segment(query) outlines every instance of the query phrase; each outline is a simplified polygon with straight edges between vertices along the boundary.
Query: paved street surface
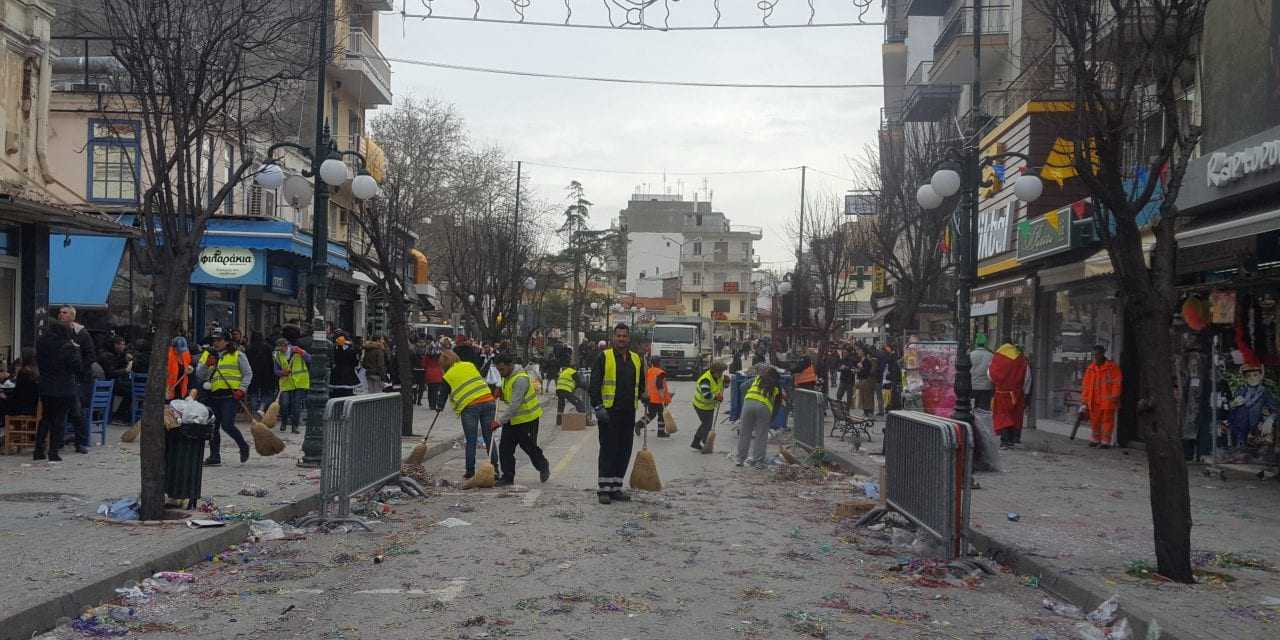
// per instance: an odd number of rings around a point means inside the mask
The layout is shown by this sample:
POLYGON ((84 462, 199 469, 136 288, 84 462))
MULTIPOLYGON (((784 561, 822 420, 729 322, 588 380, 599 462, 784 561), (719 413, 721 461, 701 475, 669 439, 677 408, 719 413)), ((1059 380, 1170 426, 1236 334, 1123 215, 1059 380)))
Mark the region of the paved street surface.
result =
MULTIPOLYGON (((542 439, 554 469, 550 482, 541 485, 521 453, 516 488, 466 491, 439 486, 427 500, 392 501, 394 511, 375 523, 373 532, 308 533, 305 540, 248 543, 214 561, 190 567, 196 582, 183 594, 157 594, 153 602, 140 606, 133 633, 152 632, 164 637, 391 638, 814 638, 1070 638, 1073 621, 1051 615, 1039 605, 1044 594, 1008 573, 951 576, 933 564, 913 560, 910 534, 892 541, 890 531, 858 531, 831 520, 834 505, 861 496, 845 476, 738 469, 722 452, 704 456, 689 448, 694 414, 687 404, 693 384, 675 383, 681 432, 667 441, 649 437, 665 486, 661 493, 636 493, 634 502, 602 506, 595 500, 596 431, 559 432, 548 418, 542 439), (465 526, 440 526, 448 518, 461 519, 465 526)), ((462 452, 456 449, 427 465, 438 478, 461 480, 462 452)), ((735 439, 730 427, 721 426, 720 443, 725 450, 735 439)), ((45 637, 68 638, 79 634, 64 625, 45 637)))
MULTIPOLYGON (((79 455, 69 448, 63 448, 64 463, 32 462, 29 449, 16 456, 0 456, 0 557, 6 559, 0 577, 0 618, 92 582, 95 578, 145 561, 167 549, 177 548, 213 534, 217 529, 196 530, 187 528, 180 522, 158 526, 129 526, 95 521, 97 505, 107 500, 138 495, 138 445, 119 442, 125 426, 111 426, 104 446, 94 446, 88 455, 79 455)), ((247 464, 240 465, 234 443, 223 435, 223 467, 204 469, 204 493, 220 508, 247 517, 283 505, 318 491, 319 470, 299 469, 302 435, 281 434, 287 445, 284 453, 265 459, 254 453, 247 464), (237 495, 247 484, 268 490, 265 498, 237 495)), ((432 443, 444 442, 462 435, 460 424, 452 410, 445 410, 432 434, 432 443)), ((417 408, 414 432, 424 435, 434 413, 417 408)), ((421 442, 421 436, 403 440, 406 453, 421 442)), ((248 424, 239 425, 248 438, 248 424)))
MULTIPOLYGON (((1233 640, 1277 637, 1280 621, 1280 548, 1275 533, 1280 530, 1280 482, 1243 476, 1223 480, 1203 475, 1204 466, 1191 466, 1192 541, 1201 584, 1186 586, 1128 574, 1130 569, 1139 574, 1144 562, 1153 572, 1155 563, 1145 454, 1139 450, 1090 450, 1084 442, 1042 432, 1027 431, 1023 448, 1001 454, 1006 472, 976 474, 982 488, 973 493, 971 527, 1053 568, 1056 574, 1074 577, 1097 593, 1118 594, 1122 605, 1144 609, 1165 627, 1178 626, 1193 638, 1233 640), (1241 565, 1256 561, 1270 569, 1262 570, 1241 565), (1019 514, 1016 522, 1009 519, 1009 512, 1019 514)), ((877 464, 883 460, 869 455, 854 458, 877 464)), ((880 450, 879 428, 875 442, 863 449, 880 450)), ((849 446, 827 443, 843 453, 849 446)))

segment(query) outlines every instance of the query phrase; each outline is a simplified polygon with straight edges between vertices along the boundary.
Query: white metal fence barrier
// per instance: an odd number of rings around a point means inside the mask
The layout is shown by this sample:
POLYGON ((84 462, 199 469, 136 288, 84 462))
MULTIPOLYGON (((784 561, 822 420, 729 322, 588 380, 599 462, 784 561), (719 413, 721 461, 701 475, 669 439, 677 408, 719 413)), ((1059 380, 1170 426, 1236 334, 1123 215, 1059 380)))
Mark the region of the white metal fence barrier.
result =
POLYGON ((973 439, 971 425, 920 412, 910 411, 893 411, 888 416, 884 430, 885 486, 880 489, 885 498, 885 505, 870 512, 859 521, 859 526, 873 524, 890 511, 899 513, 934 538, 941 545, 945 558, 949 560, 960 556, 963 551, 963 538, 968 530, 972 479, 973 439))
POLYGON ((793 389, 790 394, 790 402, 794 419, 793 434, 793 441, 798 443, 810 450, 824 448, 824 403, 826 399, 820 392, 803 389, 793 389))
POLYGON ((401 476, 402 455, 400 426, 402 406, 400 393, 378 393, 350 397, 330 399, 326 405, 323 458, 321 468, 321 504, 318 516, 305 519, 303 524, 352 523, 369 530, 365 522, 351 514, 351 498, 367 492, 375 491, 389 484, 396 484, 406 493, 424 496, 426 491, 413 479, 401 476))

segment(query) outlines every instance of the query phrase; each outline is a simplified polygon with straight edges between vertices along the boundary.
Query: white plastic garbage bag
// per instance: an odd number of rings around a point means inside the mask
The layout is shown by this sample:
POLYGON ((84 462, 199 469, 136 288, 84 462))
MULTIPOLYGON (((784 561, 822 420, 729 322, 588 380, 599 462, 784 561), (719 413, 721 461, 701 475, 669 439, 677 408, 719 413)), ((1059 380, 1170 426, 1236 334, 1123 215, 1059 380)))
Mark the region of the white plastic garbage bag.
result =
POLYGON ((999 439, 994 430, 993 423, 993 416, 992 411, 974 408, 973 412, 974 416, 974 457, 973 466, 975 471, 986 471, 999 472, 1003 470, 1001 463, 999 449, 999 439))
POLYGON ((214 417, 212 413, 206 405, 197 401, 182 399, 176 399, 169 402, 169 407, 178 413, 179 424, 208 424, 212 422, 214 417))

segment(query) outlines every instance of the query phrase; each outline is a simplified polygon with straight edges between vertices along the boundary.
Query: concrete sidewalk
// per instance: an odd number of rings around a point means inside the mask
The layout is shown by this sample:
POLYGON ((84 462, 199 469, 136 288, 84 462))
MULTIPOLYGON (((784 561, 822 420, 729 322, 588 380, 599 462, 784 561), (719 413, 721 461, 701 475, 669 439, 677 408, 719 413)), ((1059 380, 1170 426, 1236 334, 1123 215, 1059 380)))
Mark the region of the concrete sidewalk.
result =
MULTIPOLYGON (((1262 604, 1280 596, 1280 544, 1276 544, 1280 523, 1280 481, 1207 479, 1198 466, 1191 467, 1192 540, 1197 569, 1205 571, 1199 584, 1188 586, 1135 577, 1127 571, 1145 562, 1154 570, 1155 562, 1145 453, 1129 449, 1101 451, 1087 448, 1086 443, 1039 431, 1026 431, 1021 448, 1001 452, 1005 472, 974 474, 981 487, 973 492, 971 522, 975 544, 1080 607, 1089 609, 1114 593, 1141 633, 1148 622, 1157 621, 1169 639, 1232 639, 1274 637, 1280 618, 1280 606, 1262 604), (1239 559, 1262 561, 1269 571, 1240 566, 1239 559)), ((831 451, 864 473, 877 477, 884 459, 873 454, 881 449, 883 421, 875 429, 875 441, 858 453, 836 441, 826 443, 831 451)))
MULTIPOLYGON (((6 559, 0 577, 0 637, 29 637, 33 631, 52 627, 59 616, 76 616, 81 608, 109 599, 112 589, 155 570, 179 568, 244 539, 247 532, 243 526, 191 530, 181 522, 157 525, 126 525, 95 521, 97 505, 105 501, 139 494, 139 445, 119 442, 124 426, 109 427, 105 446, 94 446, 86 456, 64 447, 62 463, 32 462, 29 449, 15 456, 0 456, 0 556, 6 559)), ((285 452, 265 459, 254 453, 246 464, 240 465, 234 443, 222 435, 223 466, 204 470, 203 494, 223 510, 282 520, 299 515, 316 506, 320 470, 297 467, 303 436, 277 432, 287 442, 285 452), (237 495, 248 484, 267 490, 265 498, 237 495)), ((434 455, 450 450, 463 435, 458 415, 448 408, 442 412, 430 439, 434 455)), ((415 407, 414 436, 401 439, 405 455, 421 442, 435 412, 415 407)), ((248 424, 239 425, 248 439, 248 424)))

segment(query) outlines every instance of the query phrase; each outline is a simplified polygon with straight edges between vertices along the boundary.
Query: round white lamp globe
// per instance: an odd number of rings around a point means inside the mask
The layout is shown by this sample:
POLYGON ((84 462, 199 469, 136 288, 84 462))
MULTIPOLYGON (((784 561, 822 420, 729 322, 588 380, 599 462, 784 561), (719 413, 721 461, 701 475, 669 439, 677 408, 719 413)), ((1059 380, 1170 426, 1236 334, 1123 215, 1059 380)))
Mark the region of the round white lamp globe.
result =
POLYGON ((952 169, 943 168, 934 173, 931 179, 930 184, 937 195, 943 198, 947 198, 955 195, 959 191, 960 187, 961 178, 958 172, 952 169))
POLYGON ((283 185, 286 177, 285 173, 279 165, 273 164, 265 164, 259 171, 256 177, 256 182, 261 186, 268 189, 276 189, 283 185))
POLYGON ((366 174, 361 174, 354 178, 351 185, 352 195, 359 200, 367 200, 376 196, 379 194, 379 186, 375 180, 370 176, 366 174))
POLYGON ((942 204, 943 199, 934 189, 930 184, 925 184, 918 188, 917 193, 917 201, 922 208, 927 209, 934 209, 942 204))
POLYGON ((320 178, 327 184, 331 186, 340 186, 344 184, 348 178, 348 167, 340 160, 331 158, 325 160, 320 167, 320 178))
POLYGON ((1020 200, 1024 202, 1034 202, 1043 194, 1043 183, 1039 177, 1031 174, 1024 174, 1018 178, 1014 183, 1014 188, 1015 196, 1020 200))

